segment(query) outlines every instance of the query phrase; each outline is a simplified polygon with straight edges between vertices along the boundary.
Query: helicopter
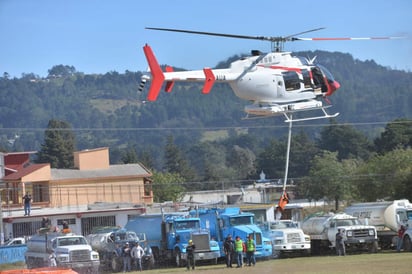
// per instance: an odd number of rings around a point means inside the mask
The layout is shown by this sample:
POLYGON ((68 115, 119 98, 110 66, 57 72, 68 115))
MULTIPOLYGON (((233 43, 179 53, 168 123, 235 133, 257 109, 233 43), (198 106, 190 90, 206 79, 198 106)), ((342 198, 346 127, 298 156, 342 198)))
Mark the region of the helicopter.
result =
POLYGON ((253 36, 164 28, 145 27, 150 30, 166 31, 244 39, 252 39, 272 42, 272 51, 268 53, 263 53, 257 50, 252 50, 250 56, 243 57, 231 63, 229 68, 221 69, 213 69, 206 67, 201 70, 181 71, 175 72, 171 66, 166 66, 163 72, 149 44, 144 45, 143 50, 149 66, 149 74, 143 74, 139 90, 143 89, 146 82, 151 80, 151 84, 147 97, 148 101, 156 101, 164 82, 166 92, 171 92, 175 82, 203 82, 202 94, 208 94, 215 83, 228 83, 236 96, 253 103, 244 107, 246 114, 245 119, 268 117, 282 115, 286 118, 285 122, 303 121, 336 117, 339 113, 330 114, 325 110, 332 106, 327 98, 340 88, 340 84, 336 81, 331 73, 323 66, 314 62, 316 57, 311 59, 295 56, 288 52, 283 51, 283 47, 286 42, 310 40, 349 40, 372 39, 386 39, 390 37, 360 38, 298 38, 299 35, 320 30, 325 28, 316 28, 284 37, 260 36, 253 36), (322 114, 298 119, 293 119, 293 113, 311 110, 321 110, 322 114), (322 103, 323 98, 327 104, 322 103))

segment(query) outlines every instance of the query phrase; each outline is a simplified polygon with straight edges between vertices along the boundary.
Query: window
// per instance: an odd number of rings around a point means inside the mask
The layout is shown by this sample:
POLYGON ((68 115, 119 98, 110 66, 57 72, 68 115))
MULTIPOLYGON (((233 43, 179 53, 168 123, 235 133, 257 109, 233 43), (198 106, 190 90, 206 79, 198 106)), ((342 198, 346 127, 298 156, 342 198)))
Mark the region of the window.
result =
POLYGON ((300 89, 300 85, 301 81, 299 78, 298 74, 294 71, 285 71, 287 72, 282 72, 283 78, 284 78, 285 88, 287 91, 296 90, 300 89))
POLYGON ((152 196, 152 182, 150 180, 146 180, 145 178, 144 183, 144 196, 152 196))
POLYGON ((303 70, 302 71, 303 81, 305 89, 306 88, 311 88, 312 86, 312 84, 309 71, 305 69, 303 70))
POLYGON ((49 189, 47 184, 34 184, 33 182, 33 192, 32 199, 33 197, 33 202, 49 202, 49 189))
POLYGON ((72 219, 59 219, 57 220, 57 224, 61 226, 63 225, 63 222, 67 222, 67 224, 71 225, 75 225, 76 223, 76 219, 74 218, 70 218, 72 219))

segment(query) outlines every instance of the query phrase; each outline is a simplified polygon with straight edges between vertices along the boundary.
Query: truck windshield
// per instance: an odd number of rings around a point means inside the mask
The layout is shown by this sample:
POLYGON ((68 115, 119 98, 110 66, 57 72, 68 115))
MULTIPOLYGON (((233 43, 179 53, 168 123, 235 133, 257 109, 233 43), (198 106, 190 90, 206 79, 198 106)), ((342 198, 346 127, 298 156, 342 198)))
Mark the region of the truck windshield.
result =
POLYGON ((137 241, 139 240, 135 232, 131 231, 120 231, 122 232, 117 232, 115 233, 115 237, 116 241, 137 241))
POLYGON ((196 229, 200 228, 199 227, 199 222, 195 220, 188 220, 186 221, 177 221, 175 224, 176 231, 177 230, 196 229))
POLYGON ((230 224, 231 226, 242 225, 249 225, 253 224, 252 217, 250 216, 241 216, 239 217, 230 217, 230 224))
POLYGON ((62 246, 77 245, 87 245, 87 244, 86 240, 82 237, 64 237, 66 238, 62 238, 58 239, 58 246, 62 246))
POLYGON ((358 220, 356 219, 343 219, 341 220, 337 220, 336 225, 339 226, 345 226, 358 225, 360 224, 358 220))
POLYGON ((407 211, 407 216, 408 220, 412 220, 412 211, 407 210, 409 211, 407 211))
POLYGON ((293 228, 297 228, 297 225, 295 223, 291 222, 277 222, 275 223, 271 223, 270 225, 270 229, 274 230, 277 229, 293 228))

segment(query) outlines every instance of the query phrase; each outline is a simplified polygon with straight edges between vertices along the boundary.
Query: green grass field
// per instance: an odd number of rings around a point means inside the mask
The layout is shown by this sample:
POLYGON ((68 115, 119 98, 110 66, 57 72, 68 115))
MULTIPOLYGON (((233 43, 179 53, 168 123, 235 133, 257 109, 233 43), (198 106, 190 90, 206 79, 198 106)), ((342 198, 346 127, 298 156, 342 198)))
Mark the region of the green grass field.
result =
MULTIPOLYGON (((227 273, 257 273, 261 274, 286 273, 300 273, 305 274, 330 273, 340 273, 361 274, 365 273, 384 274, 403 274, 412 273, 412 253, 408 252, 396 253, 395 251, 382 253, 372 254, 349 255, 342 257, 334 256, 312 257, 302 257, 262 261, 258 261, 255 267, 244 267, 240 269, 235 267, 228 270, 224 264, 212 265, 204 265, 198 266, 195 270, 191 270, 192 273, 210 274, 227 273)), ((171 273, 179 273, 190 272, 183 268, 163 268, 143 272, 150 274, 162 273, 166 274, 171 273)), ((0 270, 10 269, 23 268, 23 264, 17 264, 13 266, 0 265, 0 270)), ((141 273, 139 272, 129 272, 132 273, 141 273)))
MULTIPOLYGON (((400 274, 412 273, 412 253, 406 252, 401 253, 392 252, 388 253, 351 255, 342 257, 334 256, 312 257, 303 257, 283 259, 263 261, 258 261, 255 267, 245 267, 241 269, 234 268, 228 269, 224 264, 212 265, 206 265, 200 266, 190 272, 196 272, 204 274, 221 273, 257 273, 261 274, 268 273, 302 273, 306 274, 323 273, 348 273, 352 274, 371 273, 400 274)), ((170 268, 166 269, 157 269, 144 272, 151 273, 176 273, 189 272, 184 268, 170 268)))

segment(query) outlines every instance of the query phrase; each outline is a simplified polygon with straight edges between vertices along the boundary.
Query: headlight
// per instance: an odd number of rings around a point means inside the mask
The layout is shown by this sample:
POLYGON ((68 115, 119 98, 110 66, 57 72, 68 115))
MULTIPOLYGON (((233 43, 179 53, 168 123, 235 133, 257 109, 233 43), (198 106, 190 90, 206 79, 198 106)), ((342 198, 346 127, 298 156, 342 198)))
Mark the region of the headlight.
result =
POLYGON ((271 245, 271 242, 269 241, 264 241, 264 245, 271 245))
POLYGON ((369 230, 369 235, 372 236, 376 235, 375 234, 374 230, 372 229, 369 230))
POLYGON ((348 237, 352 237, 353 235, 353 231, 347 231, 347 235, 348 237))
POLYGON ((93 260, 98 260, 99 259, 99 255, 97 254, 93 254, 92 256, 93 260))
POLYGON ((275 245, 277 245, 282 244, 282 240, 275 240, 274 243, 275 241, 275 245))

